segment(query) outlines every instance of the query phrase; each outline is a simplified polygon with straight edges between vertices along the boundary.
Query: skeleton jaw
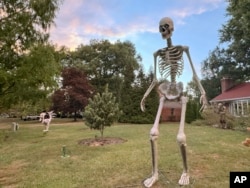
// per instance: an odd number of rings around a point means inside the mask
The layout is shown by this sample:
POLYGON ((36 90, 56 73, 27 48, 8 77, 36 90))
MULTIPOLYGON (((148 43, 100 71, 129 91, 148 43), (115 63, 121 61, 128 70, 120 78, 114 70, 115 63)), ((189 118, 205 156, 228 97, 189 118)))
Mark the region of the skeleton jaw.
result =
POLYGON ((172 34, 172 33, 168 28, 167 31, 163 32, 161 32, 162 39, 166 39, 167 40, 171 38, 172 34))

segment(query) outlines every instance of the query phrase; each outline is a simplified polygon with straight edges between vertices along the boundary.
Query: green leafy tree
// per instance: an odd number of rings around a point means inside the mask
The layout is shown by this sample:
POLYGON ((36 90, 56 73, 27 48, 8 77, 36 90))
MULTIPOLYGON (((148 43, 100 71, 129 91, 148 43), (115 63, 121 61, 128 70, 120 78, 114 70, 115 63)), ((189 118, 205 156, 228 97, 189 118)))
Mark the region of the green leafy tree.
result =
POLYGON ((237 82, 242 82, 250 80, 250 23, 250 16, 249 10, 250 6, 250 0, 228 0, 227 15, 229 19, 222 27, 220 31, 220 43, 225 45, 224 49, 217 47, 210 53, 208 58, 203 62, 203 75, 205 78, 205 86, 206 91, 210 91, 215 94, 209 98, 210 99, 218 95, 218 91, 215 91, 214 88, 219 88, 220 79, 225 76, 229 76, 237 82), (213 84, 209 84, 209 82, 213 82, 213 84))
POLYGON ((226 48, 225 53, 228 61, 226 62, 234 65, 234 69, 231 73, 237 75, 240 80, 245 81, 250 79, 250 36, 250 14, 249 10, 250 6, 250 0, 228 0, 229 3, 227 9, 227 14, 229 18, 228 22, 224 25, 220 31, 221 35, 220 39, 221 43, 227 43, 229 48, 226 48))
POLYGON ((103 136, 104 128, 107 126, 111 126, 118 118, 121 112, 120 112, 118 103, 116 103, 116 99, 111 92, 108 91, 108 85, 107 87, 106 85, 105 90, 102 94, 98 93, 92 98, 94 99, 89 99, 89 104, 86 106, 84 114, 85 119, 85 123, 89 128, 100 130, 102 138, 103 136))
POLYGON ((185 121, 188 123, 190 123, 198 119, 201 119, 201 113, 199 111, 201 107, 201 106, 198 101, 193 99, 189 99, 188 103, 187 104, 187 108, 186 112, 187 110, 185 121))
POLYGON ((207 98, 209 100, 213 99, 213 98, 221 93, 221 87, 220 80, 224 77, 230 76, 236 82, 241 82, 242 80, 240 75, 239 77, 239 73, 236 74, 237 70, 237 66, 229 60, 227 56, 226 58, 226 54, 224 49, 219 49, 219 47, 216 47, 211 53, 210 51, 209 57, 203 61, 202 66, 202 73, 203 79, 201 82, 206 92, 207 98))
MULTIPOLYGON (((201 106, 200 101, 200 97, 201 95, 197 84, 196 81, 192 80, 187 85, 186 89, 187 95, 189 99, 187 105, 187 110, 185 121, 188 123, 190 123, 198 119, 201 119, 201 115, 200 110, 201 106)), ((202 79, 202 84, 204 87, 203 81, 202 79)), ((208 93, 206 90, 206 94, 208 93)))
POLYGON ((156 115, 159 102, 159 98, 156 89, 151 92, 147 98, 146 105, 146 111, 142 112, 140 108, 140 103, 142 98, 149 86, 153 79, 153 72, 151 71, 150 70, 149 74, 145 74, 142 67, 140 66, 136 79, 132 86, 129 87, 129 84, 125 89, 124 87, 124 91, 122 94, 121 108, 123 112, 119 119, 119 122, 128 123, 153 123, 156 115))
POLYGON ((16 0, 0 0, 0 10, 1 14, 0 21, 0 101, 2 101, 0 105, 1 108, 8 108, 13 104, 15 105, 19 101, 28 99, 28 101, 34 96, 41 97, 42 92, 41 88, 48 91, 48 89, 53 87, 55 83, 51 78, 55 78, 57 70, 55 60, 53 56, 55 51, 47 43, 49 36, 48 30, 54 19, 61 0, 28 0, 24 1, 16 0), (40 87, 43 83, 44 88, 40 87), (53 77, 51 74, 52 70, 53 71, 53 77))
POLYGON ((23 55, 22 59, 20 59, 18 68, 11 71, 3 84, 6 84, 6 82, 11 82, 11 87, 8 88, 8 92, 0 96, 1 100, 0 105, 3 107, 8 108, 14 105, 18 105, 24 103, 24 102, 31 105, 35 105, 38 101, 43 100, 45 103, 48 99, 48 95, 52 93, 58 86, 58 78, 60 74, 61 66, 58 58, 56 54, 60 52, 55 52, 55 46, 51 45, 38 44, 33 46, 28 54, 23 55))
POLYGON ((121 95, 124 87, 124 83, 128 84, 132 84, 135 78, 135 71, 138 69, 141 58, 136 52, 134 45, 128 41, 123 42, 117 41, 114 43, 112 43, 107 40, 91 40, 89 45, 80 45, 75 52, 73 52, 70 58, 66 65, 81 67, 79 66, 83 66, 92 84, 97 92, 102 92, 104 89, 106 84, 109 84, 109 89, 114 95, 119 103, 122 100, 121 95))
MULTIPOLYGON (((131 96, 136 94, 133 87, 135 80, 137 71, 139 67, 139 63, 141 59, 140 55, 137 54, 134 46, 131 42, 127 41, 123 42, 119 41, 112 43, 107 40, 91 40, 89 45, 80 45, 75 52, 71 53, 71 56, 65 62, 65 66, 83 67, 87 74, 91 83, 97 92, 101 93, 104 89, 106 84, 110 85, 109 86, 109 91, 115 96, 121 110, 128 113, 123 113, 127 115, 126 119, 133 120, 130 117, 131 112, 135 111, 139 111, 139 105, 134 102, 135 98, 131 96)), ((138 113, 134 113, 134 115, 138 115, 138 113)))
POLYGON ((56 11, 57 11, 62 0, 28 0, 24 1, 16 0, 1 0, 0 5, 0 10, 1 14, 0 21, 0 47, 1 63, 5 63, 5 65, 14 66, 13 64, 20 54, 23 54, 33 43, 46 41, 49 36, 47 31, 56 15, 56 11))

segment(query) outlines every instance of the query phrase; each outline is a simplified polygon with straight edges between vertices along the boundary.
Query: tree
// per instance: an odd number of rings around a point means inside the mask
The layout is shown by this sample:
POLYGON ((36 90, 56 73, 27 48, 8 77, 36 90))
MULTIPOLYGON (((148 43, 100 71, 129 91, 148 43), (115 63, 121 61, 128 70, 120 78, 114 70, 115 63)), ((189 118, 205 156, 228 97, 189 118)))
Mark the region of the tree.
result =
MULTIPOLYGON (((205 86, 206 91, 211 91, 212 88, 219 87, 220 79, 225 76, 229 76, 237 82, 241 82, 248 81, 250 78, 250 22, 249 24, 250 16, 249 10, 250 4, 250 0, 236 0, 234 1, 228 0, 227 15, 229 19, 225 25, 223 25, 220 31, 220 44, 226 44, 226 48, 221 48, 217 47, 210 53, 208 58, 203 62, 203 74, 206 79, 206 83, 211 82, 217 83, 211 87, 206 88, 207 84, 205 86)), ((216 91, 213 97, 216 96, 216 91)))
POLYGON ((106 85, 105 90, 102 94, 98 93, 92 98, 94 99, 89 99, 89 104, 86 106, 84 114, 85 119, 85 123, 89 128, 100 130, 101 134, 102 138, 103 136, 104 129, 106 126, 110 126, 114 123, 113 122, 117 120, 121 112, 120 113, 118 102, 117 104, 116 99, 111 92, 108 91, 108 85, 106 85))
POLYGON ((134 45, 128 41, 123 42, 117 41, 113 44, 106 40, 92 40, 89 45, 80 45, 75 52, 71 56, 72 60, 68 64, 73 64, 78 67, 83 66, 92 84, 95 88, 97 92, 102 92, 104 89, 106 84, 109 84, 109 89, 114 95, 117 99, 118 103, 121 99, 121 95, 123 86, 125 82, 132 84, 134 80, 135 76, 135 70, 137 70, 139 66, 139 62, 141 58, 136 52, 134 45))
POLYGON ((15 67, 15 60, 22 54, 31 46, 36 42, 40 42, 47 41, 49 34, 46 32, 52 23, 60 4, 61 0, 28 0, 24 1, 14 0, 1 0, 0 5, 1 18, 0 19, 0 47, 1 63, 4 63, 7 67, 7 65, 15 67))
POLYGON ((129 87, 129 85, 124 87, 124 91, 122 94, 122 100, 120 104, 120 108, 122 109, 123 113, 119 118, 119 122, 128 123, 153 123, 155 118, 155 114, 156 114, 159 102, 159 98, 157 93, 155 90, 151 92, 147 98, 146 105, 146 111, 142 112, 140 108, 140 103, 143 96, 151 83, 153 79, 153 73, 151 70, 148 75, 144 73, 142 66, 141 65, 137 74, 136 79, 133 84, 133 85, 129 87))
POLYGON ((58 83, 56 78, 60 75, 61 66, 58 58, 56 54, 61 52, 56 52, 54 46, 49 44, 37 44, 30 48, 30 53, 22 55, 24 56, 19 61, 19 68, 11 70, 11 72, 1 75, 5 82, 2 82, 2 86, 0 90, 2 89, 2 92, 0 96, 1 100, 0 105, 2 107, 9 108, 13 105, 17 105, 20 103, 27 103, 31 105, 35 105, 38 101, 43 100, 47 100, 49 94, 50 94, 58 87, 58 83), (11 85, 4 91, 3 91, 6 85, 6 88, 9 83, 11 85))
POLYGON ((194 100, 195 99, 190 98, 187 104, 187 108, 186 110, 187 112, 185 117, 185 121, 188 123, 190 123, 198 119, 201 119, 201 113, 199 111, 201 107, 201 106, 198 101, 194 100))
MULTIPOLYGON (((195 80, 191 80, 187 85, 186 89, 187 95, 189 99, 187 105, 187 110, 185 121, 188 123, 190 123, 195 120, 200 119, 201 119, 201 115, 200 110, 202 105, 200 103, 200 95, 201 97, 200 91, 197 84, 195 80)), ((204 80, 201 80, 201 84, 205 87, 204 80)), ((205 89, 207 97, 210 96, 207 94, 211 93, 205 89)))
POLYGON ((53 110, 58 111, 65 113, 74 113, 75 122, 76 120, 76 116, 77 112, 81 111, 84 109, 88 102, 88 100, 91 96, 93 92, 92 86, 90 84, 84 71, 73 67, 64 68, 62 72, 62 87, 54 93, 52 97, 53 103, 53 110))
POLYGON ((220 41, 223 43, 229 43, 228 47, 225 52, 229 62, 236 66, 233 70, 232 74, 236 74, 242 81, 250 80, 250 73, 249 75, 250 69, 250 21, 249 23, 250 17, 249 9, 250 7, 250 0, 239 0, 231 1, 233 0, 228 0, 229 4, 228 3, 227 11, 229 18, 228 22, 224 25, 220 31, 221 35, 220 41))
POLYGON ((1 14, 0 21, 0 95, 1 101, 5 101, 0 106, 1 107, 9 108, 12 104, 16 104, 17 101, 29 99, 30 95, 40 97, 41 88, 40 85, 43 79, 50 82, 45 85, 53 87, 54 83, 51 82, 51 78, 55 78, 56 73, 51 77, 51 71, 55 71, 56 67, 55 60, 53 56, 55 51, 47 42, 49 35, 47 31, 55 18, 55 14, 59 7, 61 0, 29 0, 25 1, 15 0, 1 0, 0 5, 0 10, 1 14), (38 69, 40 69, 43 74, 39 79, 36 75, 38 69), (42 72, 50 64, 51 69, 42 72), (25 93, 21 91, 25 89, 25 93), (46 47, 50 47, 47 50, 46 47))

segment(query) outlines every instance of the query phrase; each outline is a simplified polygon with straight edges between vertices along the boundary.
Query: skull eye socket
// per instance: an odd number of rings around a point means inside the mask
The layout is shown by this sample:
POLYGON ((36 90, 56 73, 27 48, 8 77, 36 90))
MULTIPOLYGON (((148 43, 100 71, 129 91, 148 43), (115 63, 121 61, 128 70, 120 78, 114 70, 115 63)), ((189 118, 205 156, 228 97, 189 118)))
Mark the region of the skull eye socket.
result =
POLYGON ((160 33, 161 32, 165 32, 169 27, 169 25, 167 24, 163 24, 165 25, 160 25, 159 28, 160 33))

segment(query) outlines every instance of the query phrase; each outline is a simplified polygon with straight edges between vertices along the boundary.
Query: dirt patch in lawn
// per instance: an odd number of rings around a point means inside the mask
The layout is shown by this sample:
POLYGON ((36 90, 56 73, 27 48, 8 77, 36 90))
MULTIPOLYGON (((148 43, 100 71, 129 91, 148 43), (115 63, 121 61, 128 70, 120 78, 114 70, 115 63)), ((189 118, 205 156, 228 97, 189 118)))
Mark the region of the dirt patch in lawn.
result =
POLYGON ((20 180, 20 176, 17 176, 22 173, 22 171, 23 167, 27 166, 28 163, 25 162, 21 160, 16 160, 18 161, 13 161, 10 165, 3 167, 0 170, 0 187, 2 186, 7 188, 14 188, 18 187, 17 184, 20 180))
POLYGON ((79 141, 78 144, 82 145, 93 146, 102 146, 114 144, 120 144, 126 142, 127 140, 117 137, 104 137, 102 138, 90 138, 84 139, 79 141))

